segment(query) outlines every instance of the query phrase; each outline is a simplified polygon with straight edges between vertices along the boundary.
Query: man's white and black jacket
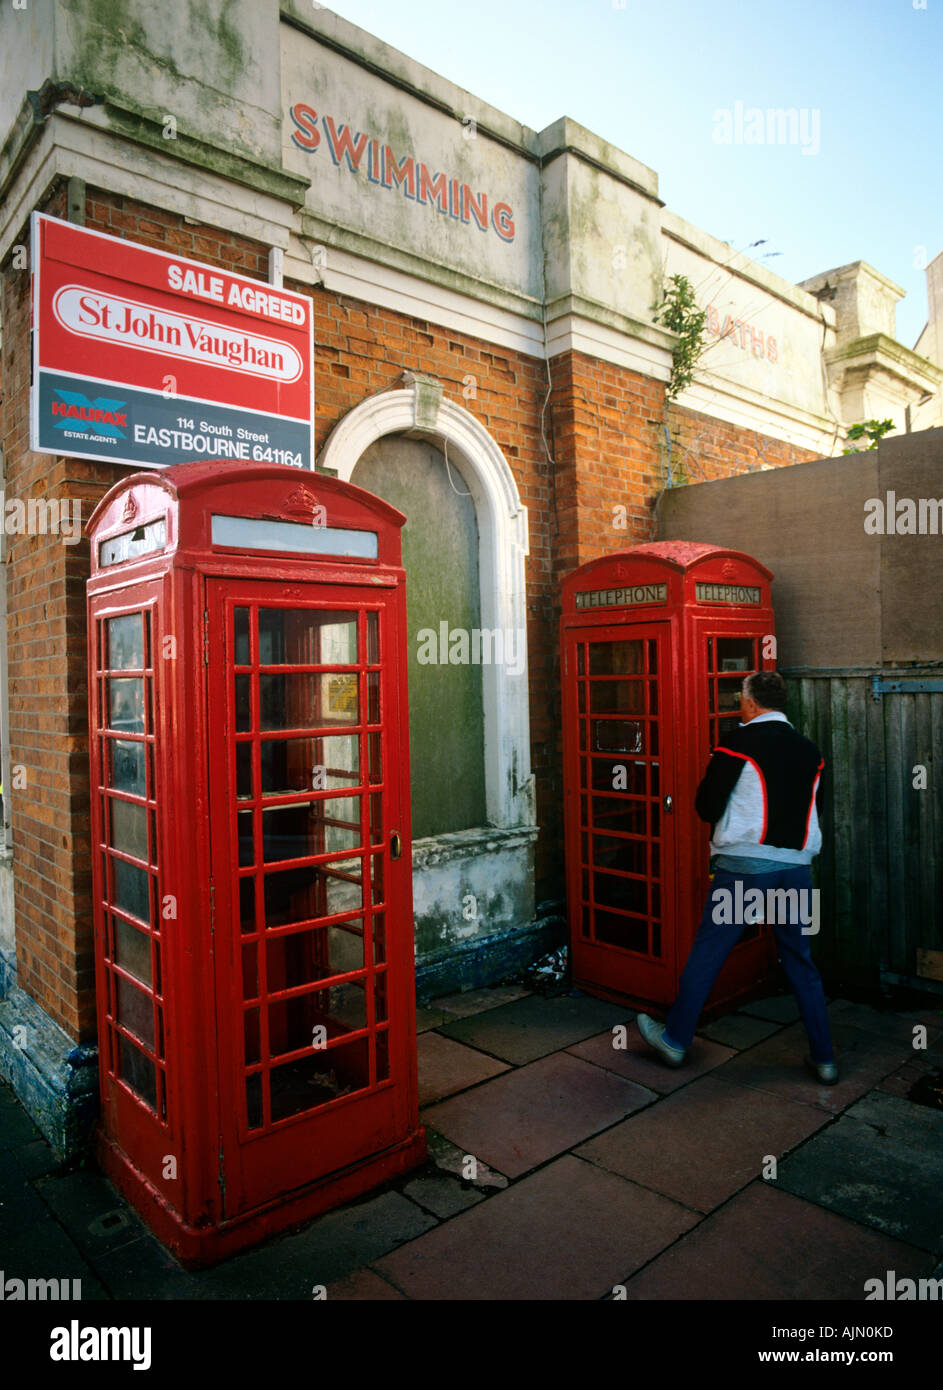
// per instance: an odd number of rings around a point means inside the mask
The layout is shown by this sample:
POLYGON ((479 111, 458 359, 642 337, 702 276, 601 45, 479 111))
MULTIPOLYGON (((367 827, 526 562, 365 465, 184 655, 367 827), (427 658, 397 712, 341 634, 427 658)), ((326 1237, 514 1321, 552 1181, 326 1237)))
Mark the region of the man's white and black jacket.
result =
POLYGON ((712 824, 711 853, 771 859, 788 863, 809 864, 821 847, 822 840, 816 806, 816 796, 824 760, 817 746, 796 731, 783 713, 771 710, 723 734, 723 743, 715 748, 696 795, 696 810, 701 819, 712 824))

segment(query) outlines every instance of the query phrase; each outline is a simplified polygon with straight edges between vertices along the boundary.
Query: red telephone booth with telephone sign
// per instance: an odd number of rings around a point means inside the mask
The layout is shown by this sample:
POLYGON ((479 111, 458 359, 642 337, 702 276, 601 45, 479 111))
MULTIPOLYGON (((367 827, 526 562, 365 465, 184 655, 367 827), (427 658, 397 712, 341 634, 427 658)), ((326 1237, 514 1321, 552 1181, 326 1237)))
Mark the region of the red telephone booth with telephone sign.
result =
POLYGON ((89 521, 93 567, 88 583, 91 822, 102 1115, 98 1147, 101 1164, 162 1240, 188 1264, 205 1264, 351 1197, 425 1159, 425 1139, 418 1120, 407 719, 405 588, 400 551, 402 513, 356 486, 289 467, 197 463, 127 477, 107 494, 89 521))
MULTIPOLYGON (((563 580, 561 645, 563 684, 564 805, 568 911, 574 983, 596 995, 643 1004, 670 1005, 699 923, 709 884, 709 827, 697 818, 693 799, 711 752, 731 723, 739 724, 739 693, 744 676, 759 669, 774 669, 770 571, 745 554, 705 544, 675 541, 642 545, 586 563, 563 580)), ((771 973, 776 947, 768 927, 747 926, 716 984, 708 1005, 714 1009, 758 988, 771 973)))

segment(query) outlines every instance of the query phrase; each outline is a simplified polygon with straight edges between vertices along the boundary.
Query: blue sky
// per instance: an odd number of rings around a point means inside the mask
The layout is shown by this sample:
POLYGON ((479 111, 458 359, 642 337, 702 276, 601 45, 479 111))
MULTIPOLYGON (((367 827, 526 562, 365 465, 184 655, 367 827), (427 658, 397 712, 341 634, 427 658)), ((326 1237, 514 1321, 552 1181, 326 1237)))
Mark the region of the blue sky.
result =
POLYGON ((659 174, 661 196, 676 213, 742 250, 763 239, 749 254, 791 282, 863 258, 907 291, 897 310, 897 339, 912 347, 926 319, 925 263, 943 249, 943 0, 874 0, 647 0, 396 0, 333 0, 328 7, 537 131, 565 114, 648 165, 659 174), (798 144, 719 143, 715 111, 735 111, 738 101, 744 110, 793 107, 807 115, 804 136, 798 144))

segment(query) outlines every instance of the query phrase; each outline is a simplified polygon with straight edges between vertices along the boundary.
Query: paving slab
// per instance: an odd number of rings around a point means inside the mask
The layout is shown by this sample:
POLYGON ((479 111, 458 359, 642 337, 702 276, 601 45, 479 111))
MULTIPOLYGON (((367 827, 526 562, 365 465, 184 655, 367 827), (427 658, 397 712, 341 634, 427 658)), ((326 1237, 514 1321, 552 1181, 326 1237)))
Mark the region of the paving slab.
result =
POLYGON ((802 1024, 797 1022, 723 1064, 716 1073, 723 1079, 787 1099, 815 1105, 834 1114, 842 1111, 906 1062, 913 1053, 906 1043, 839 1023, 832 1024, 832 1036, 839 1073, 839 1083, 825 1087, 805 1068, 804 1059, 808 1054, 808 1039, 802 1024))
POLYGON ((927 1277, 933 1256, 757 1180, 635 1276, 625 1278, 627 1300, 829 1300, 865 1300, 865 1281, 893 1269, 900 1277, 927 1277))
POLYGON ((198 1272, 186 1271, 148 1230, 137 1239, 113 1249, 104 1250, 94 1256, 94 1268, 112 1298, 122 1301, 129 1300, 162 1301, 175 1300, 195 1300, 204 1297, 198 1272))
POLYGON ((943 1072, 943 1055, 938 1044, 935 1049, 915 1050, 911 1059, 897 1071, 892 1073, 879 1083, 877 1089, 906 1098, 911 1089, 925 1077, 936 1076, 943 1072))
POLYGON ((775 1033, 783 1026, 780 1022, 776 1022, 753 1017, 745 1014, 730 1014, 698 1030, 701 1036, 737 1050, 745 1050, 775 1033))
POLYGON ((485 1199, 485 1193, 469 1182, 463 1182, 458 1178, 437 1172, 415 1178, 402 1189, 403 1193, 439 1219, 446 1219, 485 1199))
POLYGON ((430 1108, 425 1114, 436 1130, 464 1149, 513 1179, 650 1103, 650 1092, 602 1068, 561 1052, 541 1059, 430 1108))
POLYGON ((91 1266, 46 1208, 42 1206, 42 1210, 32 1227, 13 1235, 3 1234, 0 1244, 0 1266, 6 1279, 38 1279, 81 1280, 81 1301, 106 1300, 110 1295, 91 1266))
POLYGON ((430 1006, 442 1011, 450 1021, 460 1018, 469 1017, 517 1000, 529 996, 532 992, 524 986, 514 985, 507 985, 476 989, 439 997, 430 1002, 430 1006))
POLYGON ((634 1022, 628 1025, 624 1035, 620 1032, 615 1034, 612 1029, 567 1048, 568 1054, 594 1063, 661 1095, 670 1094, 737 1055, 735 1049, 698 1037, 694 1039, 681 1068, 670 1068, 660 1061, 641 1037, 634 1022), (614 1046, 614 1041, 622 1041, 624 1036, 625 1047, 614 1046))
POLYGON ((508 1187, 508 1178, 495 1170, 478 1158, 472 1175, 469 1168, 468 1157, 464 1150, 451 1142, 443 1135, 430 1127, 427 1113, 424 1118, 428 1158, 437 1169, 457 1177, 463 1182, 470 1182, 472 1186, 486 1194, 492 1191, 508 1187))
POLYGON ((787 1101, 707 1076, 698 1080, 645 1113, 629 1119, 575 1149, 576 1155, 706 1214, 763 1173, 764 1164, 770 1156, 777 1159, 829 1122, 829 1116, 812 1106, 787 1101))
POLYGON ((327 1301, 407 1301, 406 1296, 370 1268, 365 1268, 345 1277, 328 1286, 326 1292, 327 1301))
POLYGON ((200 1297, 247 1299, 311 1299, 315 1288, 328 1286, 405 1242, 411 1241, 438 1224, 434 1218, 397 1191, 387 1190, 319 1217, 294 1234, 283 1236, 195 1275, 200 1297))
POLYGON ((417 1035, 421 1035, 430 1030, 438 1027, 449 1018, 440 1008, 417 1006, 416 1015, 416 1027, 417 1035))
POLYGON ((47 1154, 51 1153, 44 1141, 35 1138, 36 1131, 11 1093, 6 1090, 0 1109, 0 1118, 7 1128, 2 1131, 2 1141, 13 1140, 14 1147, 0 1147, 0 1266, 6 1279, 40 1279, 81 1280, 83 1298, 100 1299, 108 1297, 84 1254, 70 1235, 54 1217, 30 1180, 23 1166, 23 1156, 34 1152, 36 1144, 47 1154))
MULTIPOLYGON (((828 1007, 828 1014, 833 1027, 837 1025, 852 1027, 912 1047, 915 1022, 920 1021, 904 1018, 888 1010, 880 1010, 866 1004, 844 999, 833 1001, 828 1007)), ((934 1043, 943 1036, 943 1025, 938 1021, 927 1025, 929 1043, 934 1043)))
MULTIPOLYGON (((943 1006, 934 1009, 894 1010, 895 1016, 909 1023, 911 1029, 917 1024, 922 1024, 927 1028, 929 1033, 933 1033, 943 1029, 943 1006)), ((938 1046, 940 1042, 939 1036, 937 1042, 938 1046)))
POLYGON ((50 1174, 62 1166, 45 1139, 38 1139, 18 1146, 12 1150, 13 1156, 23 1172, 28 1178, 32 1179, 50 1174))
POLYGON ((852 1107, 832 1125, 780 1165, 777 1186, 918 1247, 943 1255, 943 1112, 875 1090, 852 1107))
POLYGON ((507 1064, 441 1034, 429 1031, 417 1040, 419 1103, 421 1107, 465 1089, 508 1070, 507 1064))
POLYGON ((633 1017, 631 1010, 584 995, 555 997, 551 999, 532 995, 467 1019, 457 1020, 439 1030, 447 1036, 470 1045, 512 1064, 520 1066, 559 1050, 633 1017))
POLYGON ((41 1138, 40 1132, 34 1124, 8 1084, 0 1078, 0 1137, 0 1146, 7 1148, 14 1148, 41 1138))
POLYGON ((95 1257, 140 1239, 147 1234, 148 1229, 136 1213, 97 1168, 85 1168, 76 1171, 50 1174, 34 1183, 37 1192, 54 1213, 79 1248, 94 1263, 95 1257))
POLYGON ((30 1231, 46 1214, 44 1204, 25 1175, 12 1150, 0 1150, 0 1242, 4 1243, 20 1235, 28 1235, 30 1231))
POLYGON ((655 1256, 697 1220, 695 1214, 666 1199, 567 1155, 494 1197, 378 1261, 374 1267, 411 1298, 429 1300, 591 1300, 604 1298, 617 1282, 655 1256))
POLYGON ((794 996, 790 994, 771 996, 745 1004, 738 1013, 784 1024, 795 1022, 801 1017, 794 996))

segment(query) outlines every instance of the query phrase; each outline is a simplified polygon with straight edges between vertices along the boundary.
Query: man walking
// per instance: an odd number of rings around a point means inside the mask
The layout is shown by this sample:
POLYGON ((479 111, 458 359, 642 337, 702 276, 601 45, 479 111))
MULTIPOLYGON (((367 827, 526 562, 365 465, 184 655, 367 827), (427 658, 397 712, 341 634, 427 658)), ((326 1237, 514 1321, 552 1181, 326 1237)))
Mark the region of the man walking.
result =
POLYGON ((772 924, 781 961, 794 992, 812 1051, 807 1063, 823 1084, 836 1084, 837 1074, 821 977, 811 958, 809 934, 801 929, 817 917, 802 906, 812 907, 811 861, 822 845, 815 800, 824 760, 815 745, 797 732, 785 717, 786 685, 778 672, 760 671, 745 678, 740 695, 741 722, 714 751, 696 795, 696 813, 712 825, 711 852, 717 856, 714 877, 697 935, 680 980, 677 998, 663 1025, 641 1012, 636 1019, 641 1036, 669 1066, 680 1066, 692 1041, 698 1019, 716 979, 747 924, 765 919, 763 913, 750 917, 743 909, 745 899, 758 901, 750 889, 760 889, 763 902, 787 909, 774 912, 772 924))

